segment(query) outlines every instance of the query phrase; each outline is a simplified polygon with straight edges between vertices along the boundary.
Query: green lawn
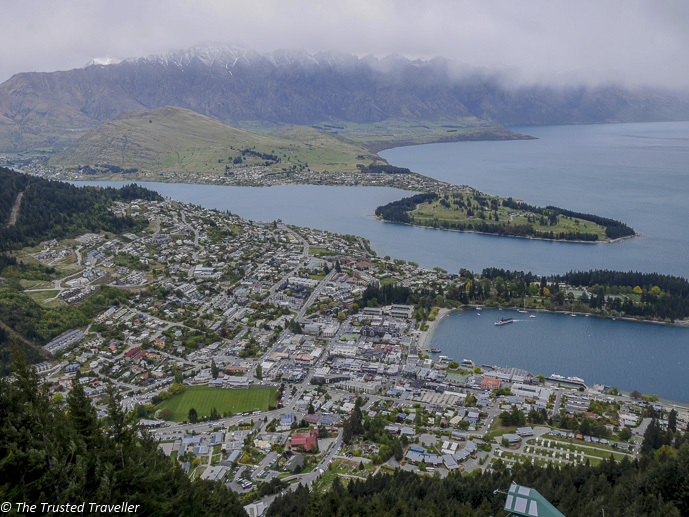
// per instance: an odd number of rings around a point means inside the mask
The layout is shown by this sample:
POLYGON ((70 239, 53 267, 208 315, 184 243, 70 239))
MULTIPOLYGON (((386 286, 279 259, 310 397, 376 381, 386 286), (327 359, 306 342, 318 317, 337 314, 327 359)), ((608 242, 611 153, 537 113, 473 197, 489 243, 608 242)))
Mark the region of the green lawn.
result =
POLYGON ((52 300, 59 294, 60 290, 48 290, 46 291, 35 291, 27 293, 33 300, 45 306, 59 306, 60 302, 57 300, 52 300))
POLYGON ((183 394, 171 398, 159 404, 156 409, 163 409, 168 407, 174 411, 173 421, 182 421, 186 419, 190 408, 195 408, 200 418, 209 414, 214 406, 220 414, 229 410, 234 414, 250 411, 265 411, 277 401, 277 391, 274 387, 264 386, 252 386, 248 389, 228 389, 203 386, 187 387, 183 394))
POLYGON ((335 252, 332 251, 325 248, 311 247, 309 249, 309 254, 313 256, 328 256, 335 255, 335 252))
POLYGON ((452 223, 449 227, 456 223, 461 224, 470 223, 475 224, 483 222, 504 226, 508 223, 513 226, 528 225, 532 226, 534 232, 553 232, 557 234, 561 232, 575 232, 596 234, 599 239, 605 239, 605 228, 591 221, 560 215, 557 224, 551 226, 545 217, 536 216, 535 221, 529 222, 526 216, 526 211, 501 206, 503 198, 479 194, 464 194, 460 201, 449 196, 431 202, 418 205, 416 209, 408 213, 413 219, 413 224, 429 226, 436 224, 443 228, 443 222, 452 223), (480 206, 483 201, 487 207, 495 202, 496 211, 483 211, 480 206), (466 205, 470 205, 473 215, 469 215, 466 205), (493 216, 497 213, 499 221, 495 221, 493 216), (485 219, 479 218, 481 213, 485 219), (462 203, 461 207, 455 203, 462 203))

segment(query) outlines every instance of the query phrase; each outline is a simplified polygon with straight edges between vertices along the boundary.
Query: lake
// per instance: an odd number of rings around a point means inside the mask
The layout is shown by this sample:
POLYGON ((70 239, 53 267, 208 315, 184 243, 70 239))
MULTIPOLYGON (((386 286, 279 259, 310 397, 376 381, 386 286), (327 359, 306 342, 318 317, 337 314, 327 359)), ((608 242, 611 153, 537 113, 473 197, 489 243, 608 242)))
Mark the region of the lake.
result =
POLYGON ((452 144, 435 144, 394 149, 380 153, 390 162, 438 179, 458 184, 466 184, 490 194, 518 198, 538 206, 552 205, 620 220, 632 226, 642 236, 615 244, 595 245, 543 242, 504 242, 511 240, 484 236, 479 238, 451 238, 450 246, 458 260, 473 265, 467 269, 478 270, 489 265, 510 269, 530 270, 537 273, 550 273, 593 268, 655 272, 689 277, 689 236, 687 220, 689 193, 689 122, 653 123, 510 128, 515 131, 535 136, 539 140, 496 142, 463 142, 452 144), (475 265, 477 253, 462 248, 480 248, 484 266, 475 265))
POLYGON ((636 322, 607 320, 591 317, 535 312, 521 314, 514 310, 483 309, 449 313, 438 323, 429 339, 428 347, 442 349, 441 353, 456 360, 471 359, 479 366, 485 364, 521 368, 534 374, 574 376, 584 379, 589 386, 600 383, 628 391, 637 390, 644 394, 656 394, 666 399, 689 402, 689 387, 686 381, 689 376, 689 329, 636 322), (502 317, 515 319, 514 323, 498 326, 493 324, 502 317))
MULTIPOLYGON (((689 197, 689 122, 519 128, 512 129, 538 137, 538 141, 466 142, 398 148, 381 153, 389 162, 441 180, 472 186, 490 194, 516 197, 535 205, 554 205, 622 220, 643 235, 612 244, 584 244, 541 241, 452 232, 385 223, 373 218, 375 207, 411 194, 391 188, 310 186, 306 185, 264 188, 149 183, 145 185, 169 197, 263 221, 281 219, 287 223, 366 237, 379 254, 409 260, 427 267, 439 266, 454 272, 463 267, 479 273, 485 267, 530 271, 539 274, 563 273, 572 270, 606 269, 654 272, 689 277, 689 233, 687 229, 687 201, 689 197)), ((456 359, 519 367, 535 373, 582 377, 589 383, 600 383, 689 402, 689 329, 545 313, 498 328, 493 325, 498 315, 485 310, 483 316, 452 314, 439 323, 430 343, 456 359)), ((110 185, 114 182, 77 182, 81 184, 110 185)))
MULTIPOLYGON (((148 183, 149 187, 172 198, 232 212, 250 219, 266 221, 281 219, 288 223, 366 237, 379 254, 416 262, 428 268, 438 266, 456 273, 461 267, 477 272, 487 267, 529 271, 539 274, 564 273, 571 270, 607 269, 655 272, 689 277, 689 239, 686 204, 689 194, 689 122, 586 126, 565 126, 512 129, 539 137, 532 141, 466 142, 426 145, 393 149, 380 153, 390 162, 439 179, 472 186, 491 194, 516 197, 537 205, 549 204, 618 219, 634 227, 642 236, 611 244, 588 244, 541 241, 420 228, 381 222, 372 215, 376 207, 411 194, 401 190, 379 187, 333 187, 304 185, 264 188, 148 183)), ((82 184, 110 184, 114 182, 78 182, 82 184)))

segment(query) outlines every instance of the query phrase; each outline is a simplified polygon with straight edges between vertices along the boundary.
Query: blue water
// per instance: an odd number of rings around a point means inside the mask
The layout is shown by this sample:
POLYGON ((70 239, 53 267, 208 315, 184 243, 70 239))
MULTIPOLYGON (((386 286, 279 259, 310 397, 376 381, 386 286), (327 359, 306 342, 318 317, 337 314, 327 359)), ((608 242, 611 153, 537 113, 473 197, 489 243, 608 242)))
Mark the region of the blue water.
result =
POLYGON ((498 142, 465 142, 397 148, 380 153, 390 162, 439 179, 472 186, 491 194, 516 197, 537 205, 549 204, 614 218, 625 222, 641 233, 639 237, 612 244, 583 244, 528 240, 412 227, 382 222, 373 217, 375 207, 411 194, 392 188, 310 186, 306 185, 264 188, 230 187, 157 183, 147 184, 165 196, 235 213, 254 220, 271 221, 279 218, 288 223, 362 236, 369 239, 377 253, 416 262, 425 267, 439 266, 456 273, 462 267, 479 273, 485 266, 530 271, 539 274, 563 273, 572 270, 607 269, 655 272, 689 277, 689 233, 687 229, 687 201, 689 197, 689 122, 663 123, 513 128, 518 131, 538 136, 539 140, 498 142))
POLYGON ((443 354, 456 360, 471 359, 478 365, 485 364, 522 368, 534 374, 576 376, 584 379, 589 386, 600 383, 628 391, 637 390, 644 394, 656 394, 665 399, 689 402, 689 386, 686 381, 689 376, 689 329, 634 322, 609 320, 590 317, 532 312, 536 318, 510 310, 485 309, 479 313, 475 310, 450 313, 437 324, 428 346, 441 349, 443 354), (515 323, 499 326, 493 323, 502 317, 514 317, 515 323))
MULTIPOLYGON (((466 142, 399 148, 380 153, 390 162, 435 178, 458 184, 466 184, 490 194, 515 197, 536 205, 552 205, 620 220, 632 226, 642 236, 615 244, 597 245, 523 241, 488 237, 471 237, 464 235, 447 239, 448 252, 469 269, 478 271, 487 266, 529 270, 539 273, 552 273, 575 269, 601 268, 663 273, 689 277, 689 236, 687 220, 689 193, 689 122, 511 128, 515 131, 536 136, 538 140, 498 142, 466 142)), ((442 255, 440 249, 428 245, 427 250, 442 255)))

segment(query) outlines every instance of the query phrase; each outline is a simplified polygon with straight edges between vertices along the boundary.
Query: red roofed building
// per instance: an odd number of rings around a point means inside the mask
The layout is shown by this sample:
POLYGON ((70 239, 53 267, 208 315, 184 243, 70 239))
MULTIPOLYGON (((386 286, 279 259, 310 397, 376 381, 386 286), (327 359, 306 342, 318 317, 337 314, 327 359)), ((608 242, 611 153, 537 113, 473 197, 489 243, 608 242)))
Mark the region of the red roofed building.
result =
POLYGON ((307 451, 313 451, 317 450, 318 433, 318 429, 313 429, 308 433, 294 433, 291 437, 291 444, 293 448, 301 446, 307 451))
POLYGON ((135 354, 141 351, 141 350, 138 346, 136 347, 131 349, 130 351, 123 355, 128 359, 131 359, 134 355, 135 354))
POLYGON ((482 381, 481 382, 481 388, 484 389, 499 389, 500 385, 500 381, 497 379, 489 377, 484 377, 482 381))

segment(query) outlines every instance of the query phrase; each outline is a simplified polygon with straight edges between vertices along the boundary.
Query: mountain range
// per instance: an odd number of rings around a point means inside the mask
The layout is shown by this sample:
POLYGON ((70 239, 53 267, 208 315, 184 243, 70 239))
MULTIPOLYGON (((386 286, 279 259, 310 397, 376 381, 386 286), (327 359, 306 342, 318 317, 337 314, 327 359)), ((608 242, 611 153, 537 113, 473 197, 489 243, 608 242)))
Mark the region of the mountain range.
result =
POLYGON ((285 50, 262 54, 252 50, 225 45, 207 45, 135 59, 117 60, 96 60, 84 68, 48 73, 19 73, 0 85, 0 151, 18 151, 43 147, 62 148, 73 143, 88 130, 115 119, 127 110, 146 110, 169 106, 181 107, 241 127, 279 128, 285 125, 310 125, 327 123, 368 124, 397 120, 454 124, 461 127, 568 124, 689 119, 689 92, 681 93, 614 86, 510 86, 496 74, 475 71, 462 74, 446 59, 411 60, 395 54, 381 59, 332 52, 311 54, 301 50, 285 50))

